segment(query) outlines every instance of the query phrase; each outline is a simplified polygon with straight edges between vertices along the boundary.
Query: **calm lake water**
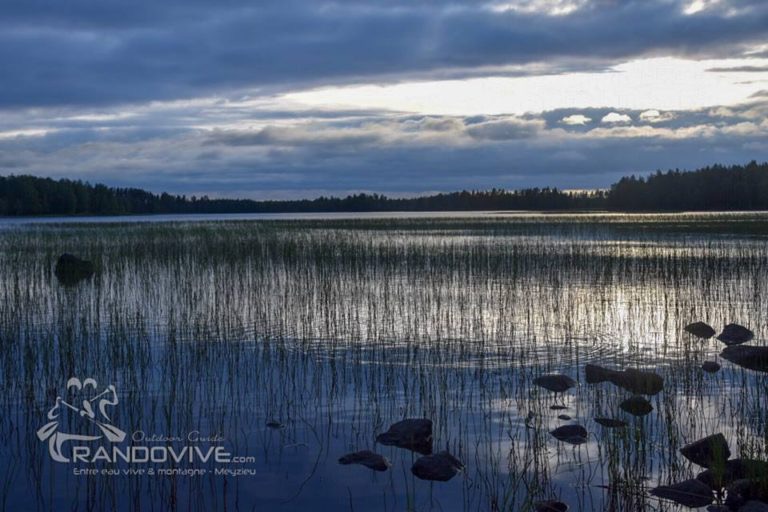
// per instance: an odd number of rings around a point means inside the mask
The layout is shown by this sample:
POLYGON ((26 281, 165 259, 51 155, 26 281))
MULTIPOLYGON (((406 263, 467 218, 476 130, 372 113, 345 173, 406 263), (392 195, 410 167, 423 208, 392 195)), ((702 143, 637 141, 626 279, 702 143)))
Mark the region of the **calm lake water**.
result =
POLYGON ((687 510, 647 494, 652 487, 692 478, 700 470, 679 454, 681 446, 712 433, 723 432, 735 456, 768 459, 768 374, 742 368, 720 358, 722 342, 691 337, 682 327, 700 319, 720 331, 725 324, 736 322, 755 331, 754 345, 764 345, 768 327, 768 214, 569 215, 483 214, 405 214, 237 219, 231 217, 129 218, 97 219, 110 223, 0 221, 0 470, 0 510, 228 510, 267 511, 530 510, 541 499, 560 499, 573 510, 687 510), (435 451, 447 449, 464 463, 466 469, 447 483, 415 479, 410 469, 420 454, 375 443, 376 436, 404 417, 432 419, 435 451), (584 369, 588 363, 619 369, 630 367, 655 371, 664 378, 664 391, 648 398, 654 411, 636 418, 618 407, 631 393, 609 383, 587 384, 584 369), (56 259, 66 251, 93 261, 98 269, 92 277, 64 286, 53 273, 56 259), (392 467, 384 473, 336 462, 342 455, 367 448, 388 457, 392 467), (536 376, 560 372, 573 378, 578 386, 557 395, 532 384, 536 376), (587 442, 576 446, 558 441, 548 431, 569 424, 582 424, 589 433, 587 442), (594 422, 595 416, 626 420, 625 429, 607 429, 594 422), (703 361, 718 361, 723 368, 712 375, 701 370, 703 361))

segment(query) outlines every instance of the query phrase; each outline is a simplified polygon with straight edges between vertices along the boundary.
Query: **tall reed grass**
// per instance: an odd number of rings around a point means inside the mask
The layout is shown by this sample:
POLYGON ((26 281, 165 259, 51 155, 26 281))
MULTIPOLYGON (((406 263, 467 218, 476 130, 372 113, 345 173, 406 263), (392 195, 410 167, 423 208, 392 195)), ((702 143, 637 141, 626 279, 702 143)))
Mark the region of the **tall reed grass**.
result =
POLYGON ((690 215, 520 216, 473 218, 21 226, 0 231, 0 451, 0 510, 83 510, 314 510, 530 510, 537 500, 559 497, 575 510, 678 510, 674 505, 647 496, 648 487, 692 477, 696 471, 677 452, 687 442, 722 431, 738 454, 766 459, 768 395, 767 376, 728 364, 714 376, 701 372, 700 362, 717 357, 720 342, 692 339, 681 327, 696 319, 718 327, 733 321, 751 326, 761 344, 768 332, 768 245, 765 238, 768 216, 690 215), (174 436, 194 430, 221 434, 233 452, 255 456, 257 476, 147 477, 85 478, 72 475, 70 467, 49 461, 46 446, 33 435, 69 376, 93 377, 101 383, 114 383, 121 396, 114 420, 124 428, 174 436), (435 422, 435 447, 448 449, 466 463, 466 473, 443 485, 415 480, 409 469, 415 455, 396 448, 374 446, 375 435, 404 417, 428 417, 435 422), (645 418, 627 418, 617 405, 629 395, 615 387, 585 384, 582 367, 589 362, 619 368, 629 366, 653 369, 664 377, 666 390, 651 399, 655 411, 645 418), (99 269, 94 277, 70 288, 57 283, 52 266, 62 251, 94 260, 99 269), (376 449, 394 461, 390 472, 373 475, 363 468, 336 465, 339 455, 363 448, 376 449), (563 411, 590 431, 589 443, 575 447, 556 442, 547 432, 565 422, 556 418, 563 411), (564 372, 581 384, 559 398, 531 384, 537 375, 564 372), (622 417, 630 423, 626 430, 608 430, 593 422, 595 416, 622 417), (267 421, 279 422, 286 428, 268 429, 267 421), (566 411, 549 409, 565 401, 566 411))

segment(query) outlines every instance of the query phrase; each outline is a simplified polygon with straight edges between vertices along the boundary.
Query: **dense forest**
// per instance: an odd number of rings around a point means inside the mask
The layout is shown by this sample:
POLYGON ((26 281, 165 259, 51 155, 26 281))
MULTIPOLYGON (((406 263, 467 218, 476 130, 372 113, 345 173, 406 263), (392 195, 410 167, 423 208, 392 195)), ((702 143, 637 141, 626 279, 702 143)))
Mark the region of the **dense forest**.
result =
POLYGON ((116 188, 65 179, 57 180, 27 176, 0 177, 0 215, 8 216, 31 215, 106 215, 174 213, 236 213, 406 211, 517 210, 577 210, 581 209, 629 211, 728 210, 768 210, 768 163, 753 162, 743 166, 713 166, 691 171, 659 171, 647 177, 625 177, 605 191, 567 192, 552 188, 534 188, 511 191, 495 189, 488 191, 466 191, 411 198, 390 198, 377 194, 357 194, 342 198, 322 197, 310 200, 260 201, 241 199, 214 199, 152 193, 136 188, 116 188))
POLYGON ((718 165, 707 167, 691 172, 677 170, 664 173, 658 171, 645 178, 625 177, 611 187, 607 197, 606 208, 613 210, 631 211, 646 210, 672 211, 681 210, 693 211, 710 210, 768 210, 768 162, 760 163, 753 161, 744 166, 738 165, 729 167, 718 165))

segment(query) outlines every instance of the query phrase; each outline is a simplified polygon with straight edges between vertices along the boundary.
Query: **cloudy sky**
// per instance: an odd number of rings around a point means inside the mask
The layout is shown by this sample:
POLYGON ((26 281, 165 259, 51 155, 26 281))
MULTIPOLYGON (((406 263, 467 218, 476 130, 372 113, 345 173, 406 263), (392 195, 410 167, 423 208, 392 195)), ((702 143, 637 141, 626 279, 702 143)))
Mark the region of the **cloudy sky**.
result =
POLYGON ((669 168, 768 160, 768 3, 763 0, 357 0, 132 0, 4 0, 0 23, 0 173, 73 178, 178 193, 230 197, 283 198, 370 191, 399 196, 438 191, 554 185, 563 188, 606 187, 622 175, 669 168))

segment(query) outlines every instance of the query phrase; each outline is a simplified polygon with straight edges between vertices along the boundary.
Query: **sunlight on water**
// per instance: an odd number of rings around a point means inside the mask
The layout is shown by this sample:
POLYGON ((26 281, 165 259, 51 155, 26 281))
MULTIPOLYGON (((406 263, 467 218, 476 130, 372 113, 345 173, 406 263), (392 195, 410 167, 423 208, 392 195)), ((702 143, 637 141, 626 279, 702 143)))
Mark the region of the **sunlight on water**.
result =
POLYGON ((0 505, 6 510, 143 510, 153 506, 182 510, 530 510, 539 499, 561 499, 574 510, 682 510, 671 502, 648 495, 649 488, 694 477, 699 470, 678 453, 683 444, 722 431, 736 456, 766 459, 767 374, 745 369, 717 357, 725 345, 714 339, 702 340, 683 332, 684 325, 701 319, 718 330, 734 321, 755 331, 754 345, 763 345, 768 326, 768 215, 751 213, 739 215, 491 215, 341 219, 305 219, 87 224, 12 224, 0 233, 0 437, 0 505), (69 377, 94 378, 100 389, 114 383, 119 402, 109 408, 111 424, 129 436, 115 447, 218 447, 249 460, 235 465, 200 459, 139 464, 122 461, 55 462, 37 434, 58 396, 66 403, 56 411, 59 432, 83 430, 98 436, 102 426, 90 420, 78 387, 66 388, 69 377), (434 450, 447 449, 464 463, 465 471, 446 483, 416 480, 409 468, 420 455, 374 442, 393 423, 412 416, 434 421, 434 450), (632 393, 610 384, 587 384, 584 369, 587 362, 617 369, 632 367, 657 371, 664 379, 664 391, 649 398, 654 411, 637 419, 618 408, 632 393), (65 287, 54 274, 55 260, 65 251, 95 261, 95 275, 65 287), (393 467, 382 473, 336 463, 342 455, 367 448, 388 457, 393 467), (577 381, 577 387, 556 395, 531 383, 544 373, 564 373, 577 381), (557 441, 548 431, 576 422, 585 426, 590 436, 577 447, 557 441), (130 473, 86 477, 76 471, 153 469, 154 475, 130 473), (596 424, 594 417, 622 418, 629 427, 613 430, 596 424), (718 360, 724 368, 712 375, 701 370, 704 360, 718 360), (214 473, 217 468, 248 470, 246 475, 214 473), (191 431, 207 439, 189 441, 191 431), (137 431, 156 440, 135 439, 137 431))

